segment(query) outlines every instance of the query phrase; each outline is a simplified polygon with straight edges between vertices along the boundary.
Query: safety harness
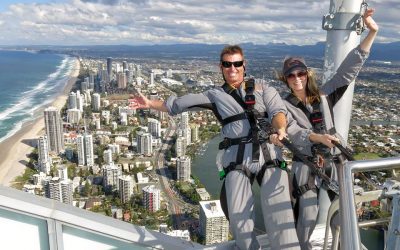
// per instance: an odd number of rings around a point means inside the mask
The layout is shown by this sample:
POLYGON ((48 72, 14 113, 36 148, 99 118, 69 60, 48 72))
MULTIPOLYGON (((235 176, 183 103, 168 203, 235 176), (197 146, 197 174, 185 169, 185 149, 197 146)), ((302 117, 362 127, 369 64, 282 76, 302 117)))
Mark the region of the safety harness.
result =
MULTIPOLYGON (((312 104, 313 112, 310 112, 305 106, 297 97, 291 93, 285 98, 288 102, 302 110, 307 117, 311 124, 314 132, 319 134, 324 133, 335 134, 336 132, 334 125, 331 129, 327 130, 324 123, 323 114, 320 109, 321 102, 315 102, 312 104)), ((303 161, 301 162, 306 163, 305 161, 313 162, 315 165, 317 162, 317 154, 326 159, 330 158, 336 163, 342 162, 341 156, 332 156, 329 148, 321 144, 317 144, 312 147, 312 157, 306 156, 301 157, 295 154, 292 161, 303 161)), ((301 196, 305 193, 310 190, 316 190, 317 188, 315 184, 315 172, 312 171, 306 184, 299 186, 295 177, 293 179, 293 189, 292 194, 295 199, 301 196)), ((335 143, 344 155, 351 155, 348 149, 344 148, 340 143, 335 143)), ((323 167, 324 175, 331 176, 331 169, 330 165, 323 167)), ((330 115, 333 119, 333 110, 332 105, 328 97, 327 100, 327 104, 329 108, 330 115)), ((329 192, 328 193, 332 201, 336 194, 329 192)), ((325 184, 329 185, 328 181, 332 182, 332 180, 324 181, 325 176, 323 180, 325 184)))
MULTIPOLYGON (((229 138, 225 137, 219 144, 219 150, 225 150, 234 145, 238 145, 236 160, 225 167, 221 173, 220 171, 220 179, 223 180, 227 176, 229 172, 236 170, 243 171, 250 180, 251 185, 256 178, 259 185, 261 185, 264 174, 267 168, 277 167, 287 171, 286 162, 277 160, 277 159, 272 160, 267 147, 268 140, 268 136, 260 136, 260 129, 258 125, 260 121, 266 122, 268 117, 267 113, 258 112, 254 107, 256 102, 256 99, 254 94, 255 84, 255 80, 251 78, 246 80, 245 81, 245 90, 246 94, 244 100, 240 96, 234 88, 225 82, 222 87, 225 92, 234 98, 239 105, 243 108, 244 112, 222 119, 220 115, 216 115, 223 127, 224 126, 235 121, 248 119, 251 128, 247 136, 236 138, 229 138), (255 175, 243 166, 243 162, 245 147, 247 143, 252 143, 252 162, 254 163, 259 161, 260 147, 264 157, 265 162, 263 165, 261 170, 255 175)), ((225 184, 224 180, 221 191, 220 198, 222 208, 227 218, 229 219, 227 209, 225 184)))
MULTIPOLYGON (((302 110, 304 114, 305 114, 312 125, 314 133, 320 133, 324 131, 323 116, 320 110, 320 102, 315 102, 312 104, 313 112, 310 112, 306 107, 297 97, 291 93, 285 98, 288 102, 302 110)), ((295 176, 293 178, 293 189, 292 193, 293 197, 297 199, 299 197, 310 190, 316 190, 317 188, 315 184, 315 173, 310 173, 307 183, 303 185, 299 185, 295 176)), ((313 156, 311 157, 306 156, 309 161, 316 163, 316 154, 317 148, 313 146, 312 152, 313 150, 313 156)), ((303 161, 296 155, 294 154, 293 161, 303 161)))

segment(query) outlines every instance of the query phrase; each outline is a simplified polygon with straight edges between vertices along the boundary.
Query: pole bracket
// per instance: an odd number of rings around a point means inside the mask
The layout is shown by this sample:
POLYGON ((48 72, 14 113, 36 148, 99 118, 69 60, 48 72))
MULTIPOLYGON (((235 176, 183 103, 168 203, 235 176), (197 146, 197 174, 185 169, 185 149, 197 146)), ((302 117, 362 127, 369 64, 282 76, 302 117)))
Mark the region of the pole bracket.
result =
POLYGON ((322 24, 322 28, 327 31, 332 30, 348 30, 355 31, 358 33, 356 34, 361 34, 364 29, 364 25, 363 23, 362 16, 358 13, 353 13, 339 12, 337 13, 333 13, 327 14, 323 16, 322 24))

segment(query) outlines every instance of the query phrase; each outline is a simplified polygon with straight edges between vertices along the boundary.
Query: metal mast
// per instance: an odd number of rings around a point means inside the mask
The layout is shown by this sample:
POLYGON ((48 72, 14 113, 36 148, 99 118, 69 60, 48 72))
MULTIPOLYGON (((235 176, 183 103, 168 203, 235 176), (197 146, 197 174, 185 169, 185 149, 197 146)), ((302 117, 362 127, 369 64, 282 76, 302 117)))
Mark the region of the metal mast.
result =
MULTIPOLYGON (((362 8, 363 0, 331 0, 330 3, 329 14, 326 14, 323 18, 322 26, 327 32, 324 66, 323 84, 332 77, 348 53, 360 43, 360 34, 362 31, 362 21, 360 14, 362 8)), ((347 141, 348 135, 351 111, 354 88, 354 82, 352 82, 339 102, 335 105, 334 112, 334 119, 336 130, 347 141)), ((319 212, 318 223, 325 223, 327 217, 327 213, 330 203, 329 198, 325 190, 325 192, 320 193, 320 210, 319 212)))

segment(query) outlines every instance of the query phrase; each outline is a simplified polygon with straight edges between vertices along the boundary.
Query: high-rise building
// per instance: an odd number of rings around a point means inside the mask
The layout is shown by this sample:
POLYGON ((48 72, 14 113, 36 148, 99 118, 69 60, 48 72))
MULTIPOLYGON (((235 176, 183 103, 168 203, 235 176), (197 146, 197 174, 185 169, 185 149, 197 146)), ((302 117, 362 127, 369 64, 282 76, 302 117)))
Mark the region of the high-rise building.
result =
POLYGON ((76 95, 77 103, 77 109, 78 109, 82 112, 83 112, 84 100, 83 95, 81 95, 79 90, 78 90, 76 95))
POLYGON ((60 177, 54 177, 49 181, 45 181, 45 194, 47 198, 50 198, 68 204, 72 204, 73 198, 72 194, 73 194, 72 184, 73 184, 71 180, 63 180, 62 181, 60 177))
POLYGON ((96 93, 94 93, 93 96, 92 107, 94 111, 99 111, 101 106, 101 101, 100 94, 96 93))
POLYGON ((183 131, 184 130, 188 127, 189 127, 189 112, 183 112, 182 114, 181 112, 181 116, 180 127, 183 131))
POLYGON ((112 79, 112 59, 113 58, 109 57, 107 59, 107 71, 108 79, 106 80, 111 81, 112 79))
POLYGON ((209 244, 218 243, 224 242, 228 240, 229 228, 229 223, 226 218, 222 210, 219 200, 213 200, 211 201, 200 201, 200 211, 199 222, 200 231, 201 235, 205 238, 205 245, 209 244))
POLYGON ((81 81, 81 86, 80 90, 83 92, 89 89, 89 82, 85 81, 83 81, 82 83, 81 81))
POLYGON ((128 114, 124 112, 120 113, 120 124, 124 126, 127 126, 128 122, 128 114))
POLYGON ((39 171, 44 173, 47 175, 51 174, 50 173, 51 163, 51 159, 49 155, 49 150, 47 136, 43 136, 38 139, 37 148, 38 146, 38 159, 39 171))
POLYGON ((76 109, 68 109, 67 112, 67 122, 71 124, 75 124, 75 125, 79 124, 81 117, 82 112, 79 109, 75 108, 76 109))
POLYGON ((127 61, 123 61, 122 64, 123 68, 123 72, 125 72, 125 70, 128 70, 128 66, 127 61))
POLYGON ((64 150, 63 128, 62 121, 59 111, 59 110, 54 107, 47 107, 44 112, 45 128, 48 141, 49 150, 54 152, 58 154, 59 153, 64 150))
POLYGON ((161 123, 157 120, 152 118, 148 118, 148 130, 150 134, 151 134, 153 138, 160 138, 161 136, 161 123))
POLYGON ((184 182, 190 181, 191 169, 191 158, 187 156, 182 156, 177 158, 177 181, 186 181, 184 182))
POLYGON ((167 112, 157 111, 157 117, 161 120, 166 120, 167 118, 167 112))
POLYGON ((120 145, 113 143, 115 144, 108 144, 108 148, 112 151, 113 154, 119 154, 120 152, 120 145))
POLYGON ((119 178, 119 192, 120 198, 123 203, 125 203, 129 202, 130 199, 134 192, 134 184, 132 176, 122 176, 120 177, 119 178))
POLYGON ((191 140, 194 144, 195 143, 199 141, 199 125, 197 124, 192 124, 191 127, 191 140))
POLYGON ((118 76, 117 79, 118 88, 123 89, 125 89, 127 86, 127 78, 125 73, 121 72, 119 72, 117 76, 118 76))
POLYGON ((83 165, 92 166, 94 165, 94 160, 93 143, 93 139, 92 135, 85 134, 83 135, 78 135, 77 137, 77 141, 78 161, 78 165, 83 166, 83 165))
POLYGON ((95 126, 96 130, 100 130, 101 128, 101 123, 100 119, 95 119, 94 122, 95 122, 95 126))
POLYGON ((85 92, 84 90, 82 97, 83 95, 83 98, 85 105, 89 105, 92 101, 91 93, 90 90, 86 90, 85 92))
POLYGON ((103 154, 103 159, 105 164, 111 164, 113 162, 112 153, 111 149, 108 149, 104 151, 103 154))
POLYGON ((184 156, 186 153, 186 138, 181 136, 176 139, 175 148, 176 156, 179 157, 184 156))
POLYGON ((47 198, 53 199, 55 200, 62 201, 61 193, 60 178, 58 177, 54 177, 49 181, 48 186, 48 192, 44 192, 47 193, 48 193, 49 196, 47 198))
POLYGON ((94 85, 96 76, 95 72, 90 72, 89 74, 89 78, 90 88, 93 89, 92 85, 93 86, 94 85))
POLYGON ((133 76, 131 72, 131 70, 130 72, 127 68, 125 71, 124 69, 125 76, 126 74, 127 83, 132 83, 133 76))
POLYGON ((58 177, 62 180, 67 180, 68 178, 68 167, 64 165, 61 165, 57 167, 58 175, 58 177))
POLYGON ((139 154, 146 155, 152 155, 152 136, 150 133, 142 132, 144 131, 141 131, 137 132, 137 149, 139 154))
POLYGON ((150 75, 150 85, 153 86, 154 84, 154 75, 153 71, 150 75))
POLYGON ((137 64, 136 67, 136 77, 141 77, 141 65, 137 64))
POLYGON ((77 108, 76 92, 75 94, 75 92, 71 92, 69 95, 68 100, 68 109, 73 109, 77 108))
POLYGON ((152 100, 159 100, 159 97, 157 92, 153 91, 152 91, 149 96, 149 99, 152 100))
POLYGON ((103 185, 106 190, 110 190, 110 191, 119 189, 119 177, 123 176, 122 175, 122 171, 121 168, 113 164, 108 164, 110 165, 104 165, 102 169, 103 179, 103 185))
POLYGON ((40 174, 34 174, 33 177, 33 184, 36 185, 41 185, 43 184, 43 180, 46 178, 46 174, 43 172, 38 173, 40 174))
POLYGON ((191 129, 188 125, 184 130, 183 128, 183 135, 186 139, 186 145, 190 145, 192 143, 191 138, 191 129))
POLYGON ((73 200, 73 182, 69 179, 65 180, 60 181, 62 202, 66 204, 71 204, 72 206, 73 200))
POLYGON ((143 203, 145 207, 148 211, 155 212, 159 210, 160 208, 160 190, 153 185, 149 185, 142 188, 143 199, 143 203))
POLYGON ((171 78, 173 75, 172 69, 168 69, 166 72, 166 76, 167 78, 171 78))

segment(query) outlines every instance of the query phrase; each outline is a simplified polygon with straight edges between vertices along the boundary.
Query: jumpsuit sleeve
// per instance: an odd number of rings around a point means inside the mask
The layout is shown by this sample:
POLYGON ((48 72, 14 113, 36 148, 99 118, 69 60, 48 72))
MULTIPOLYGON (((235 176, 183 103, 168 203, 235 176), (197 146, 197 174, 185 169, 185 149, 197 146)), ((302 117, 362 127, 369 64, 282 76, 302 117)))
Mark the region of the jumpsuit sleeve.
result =
POLYGON ((350 51, 346 57, 338 68, 336 72, 331 79, 326 82, 321 88, 322 92, 327 95, 333 106, 337 103, 344 93, 349 85, 357 76, 369 54, 369 53, 364 51, 360 49, 360 46, 358 46, 350 51))
POLYGON ((310 146, 313 144, 309 139, 310 134, 312 133, 312 129, 300 127, 297 122, 293 117, 291 113, 292 112, 287 112, 287 116, 286 114, 288 124, 287 129, 287 133, 289 137, 293 144, 297 145, 301 145, 303 147, 310 146))
POLYGON ((287 110, 280 95, 279 94, 276 90, 276 89, 272 87, 267 84, 263 84, 263 101, 266 108, 270 122, 272 122, 272 118, 277 114, 280 113, 287 114, 287 110))
POLYGON ((194 94, 190 94, 184 95, 180 97, 172 96, 169 97, 165 103, 166 106, 169 114, 172 115, 176 115, 186 111, 192 111, 201 110, 205 108, 208 108, 211 104, 211 102, 207 94, 207 92, 202 92, 204 93, 194 94))

